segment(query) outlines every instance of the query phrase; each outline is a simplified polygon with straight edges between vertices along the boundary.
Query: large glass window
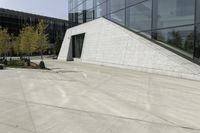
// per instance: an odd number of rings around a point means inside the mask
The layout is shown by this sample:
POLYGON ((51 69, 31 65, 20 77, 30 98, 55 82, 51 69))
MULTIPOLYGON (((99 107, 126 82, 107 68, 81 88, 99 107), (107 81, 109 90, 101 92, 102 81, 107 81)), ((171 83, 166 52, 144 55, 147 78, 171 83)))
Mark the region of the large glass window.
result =
POLYGON ((86 10, 89 10, 93 8, 93 0, 87 0, 86 3, 86 10))
POLYGON ((83 14, 83 4, 82 4, 78 6, 77 9, 77 13, 81 14, 82 12, 83 14))
MULTIPOLYGON (((72 23, 73 19, 73 10, 69 10, 71 11, 68 11, 68 14, 69 22, 72 23)), ((70 25, 71 25, 72 24, 70 24, 70 25)))
POLYGON ((109 0, 109 2, 108 2, 110 6, 110 12, 112 12, 125 8, 125 0, 109 0))
POLYGON ((83 3, 84 0, 75 0, 77 1, 77 5, 78 5, 82 3, 83 3))
POLYGON ((71 0, 69 0, 68 5, 68 10, 72 10, 73 8, 73 1, 71 0))
POLYGON ((72 4, 70 5, 72 5, 72 9, 76 8, 75 7, 75 0, 72 0, 72 4))
POLYGON ((106 1, 107 0, 93 0, 95 1, 95 5, 99 5, 106 1))
POLYGON ((106 3, 102 3, 102 4, 96 7, 95 14, 95 18, 98 18, 106 15, 106 3))
POLYGON ((86 0, 85 5, 85 9, 84 14, 85 12, 85 17, 86 21, 85 19, 86 22, 93 20, 94 16, 93 5, 93 3, 94 5, 93 0, 86 0))
POLYGON ((75 25, 78 24, 78 11, 77 13, 78 8, 77 10, 76 8, 72 10, 73 14, 73 20, 72 21, 75 25))
POLYGON ((77 11, 78 20, 78 24, 80 24, 84 22, 83 19, 84 18, 83 15, 83 4, 82 4, 78 6, 77 11))
POLYGON ((78 1, 77 0, 73 0, 73 8, 76 8, 78 5, 78 1))
POLYGON ((197 24, 196 29, 196 36, 195 49, 195 54, 194 55, 196 59, 197 57, 200 63, 200 24, 197 24))
POLYGON ((151 23, 152 19, 151 21, 152 13, 151 14, 152 10, 152 1, 150 0, 144 2, 128 8, 127 9, 126 15, 127 27, 133 30, 138 31, 151 30, 151 23))
POLYGON ((127 6, 130 6, 141 2, 148 1, 146 0, 127 0, 127 6))
POLYGON ((78 17, 78 24, 82 24, 84 22, 83 19, 83 14, 79 14, 78 17))
POLYGON ((170 28, 171 29, 158 30, 157 33, 157 40, 160 41, 161 41, 174 47, 178 49, 178 50, 185 51, 182 53, 186 52, 188 54, 193 54, 194 42, 194 26, 185 26, 187 27, 170 28))
POLYGON ((195 30, 196 28, 196 36, 195 47, 195 51, 194 56, 196 60, 197 58, 200 63, 200 0, 197 0, 196 7, 196 25, 195 30))
POLYGON ((157 17, 158 22, 157 23, 157 28, 162 28, 176 26, 191 24, 195 23, 194 22, 195 6, 195 0, 155 0, 158 2, 157 5, 158 12, 157 17))
POLYGON ((200 0, 197 0, 196 11, 196 22, 199 23, 200 23, 200 0))
POLYGON ((110 14, 110 19, 115 22, 122 25, 125 25, 125 10, 121 10, 112 14, 110 14))
POLYGON ((87 22, 93 20, 94 18, 94 10, 92 9, 86 12, 86 20, 87 22))

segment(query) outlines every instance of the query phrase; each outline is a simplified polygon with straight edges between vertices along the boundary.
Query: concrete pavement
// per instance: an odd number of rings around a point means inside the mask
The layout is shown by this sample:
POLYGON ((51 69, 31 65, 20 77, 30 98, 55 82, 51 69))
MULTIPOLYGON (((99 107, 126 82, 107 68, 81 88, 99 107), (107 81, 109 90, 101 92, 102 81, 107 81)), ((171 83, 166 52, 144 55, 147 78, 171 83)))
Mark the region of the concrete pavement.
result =
POLYGON ((0 133, 200 133, 200 81, 181 79, 172 77, 134 71, 94 65, 71 62, 71 63, 47 60, 46 65, 53 70, 48 71, 21 69, 9 69, 0 71, 0 133))

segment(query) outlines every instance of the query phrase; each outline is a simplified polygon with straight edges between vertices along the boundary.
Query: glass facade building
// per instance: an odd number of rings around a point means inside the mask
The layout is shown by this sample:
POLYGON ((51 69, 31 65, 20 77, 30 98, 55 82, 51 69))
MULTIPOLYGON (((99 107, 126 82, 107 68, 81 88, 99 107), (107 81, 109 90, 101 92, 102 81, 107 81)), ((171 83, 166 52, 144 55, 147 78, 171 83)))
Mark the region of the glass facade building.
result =
POLYGON ((104 17, 124 27, 153 41, 187 58, 196 62, 200 62, 200 0, 68 0, 68 7, 70 27, 72 27, 96 19, 100 17, 104 17))
POLYGON ((16 11, 0 8, 0 26, 4 28, 7 28, 9 33, 14 35, 17 36, 19 35, 21 29, 26 25, 31 25, 33 26, 39 23, 40 21, 44 21, 48 26, 46 32, 47 33, 48 33, 49 42, 51 43, 55 43, 55 42, 58 37, 62 40, 63 40, 64 36, 66 31, 69 26, 68 21, 54 18, 43 16, 27 13, 16 11))

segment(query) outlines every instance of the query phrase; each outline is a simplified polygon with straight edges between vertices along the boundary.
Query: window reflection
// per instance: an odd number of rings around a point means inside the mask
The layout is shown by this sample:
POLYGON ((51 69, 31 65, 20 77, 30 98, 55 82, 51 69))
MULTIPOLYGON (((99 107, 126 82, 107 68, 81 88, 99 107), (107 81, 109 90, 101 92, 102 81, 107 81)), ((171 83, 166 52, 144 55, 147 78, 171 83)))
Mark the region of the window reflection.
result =
POLYGON ((93 20, 94 18, 94 10, 93 9, 86 12, 86 20, 87 22, 93 20))
POLYGON ((127 19, 127 24, 128 28, 132 29, 133 30, 140 31, 145 30, 149 30, 151 29, 151 25, 152 9, 152 1, 150 0, 147 1, 142 3, 135 6, 133 6, 127 9, 127 13, 126 17, 127 15, 126 21, 127 19))
POLYGON ((170 29, 160 30, 157 31, 157 40, 158 40, 170 45, 171 46, 175 47, 188 53, 191 54, 193 53, 194 43, 194 33, 193 31, 194 27, 192 26, 188 26, 186 27, 174 28, 170 29))
POLYGON ((89 10, 93 8, 93 0, 87 0, 86 3, 86 10, 89 10))
POLYGON ((125 25, 125 10, 121 10, 117 12, 110 15, 110 19, 113 20, 113 21, 118 23, 122 25, 125 25))
POLYGON ((175 26, 190 24, 192 24, 194 23, 195 1, 196 0, 157 0, 158 2, 158 16, 157 14, 158 23, 157 28, 163 28, 175 26))
POLYGON ((148 0, 127 0, 127 6, 131 6, 137 4, 141 2, 144 2, 148 0))
POLYGON ((195 57, 199 59, 199 63, 200 61, 200 24, 198 24, 196 28, 196 38, 195 51, 195 57))
POLYGON ((95 2, 95 4, 96 6, 101 4, 107 0, 94 0, 95 2))
POLYGON ((110 12, 112 12, 125 8, 125 0, 109 0, 110 8, 110 12))
POLYGON ((197 14, 196 15, 196 22, 199 23, 200 23, 200 0, 197 0, 196 8, 197 6, 196 11, 197 14))
POLYGON ((96 7, 95 16, 95 18, 98 18, 106 15, 106 3, 102 3, 102 4, 96 7))

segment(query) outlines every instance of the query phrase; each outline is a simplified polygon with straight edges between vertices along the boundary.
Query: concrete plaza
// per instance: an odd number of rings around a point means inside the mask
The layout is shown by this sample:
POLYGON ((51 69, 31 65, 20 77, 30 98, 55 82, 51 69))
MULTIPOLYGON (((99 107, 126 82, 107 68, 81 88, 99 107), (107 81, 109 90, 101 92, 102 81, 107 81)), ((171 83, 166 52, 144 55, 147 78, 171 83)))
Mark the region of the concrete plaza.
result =
POLYGON ((0 133, 200 133, 200 81, 190 80, 135 71, 87 64, 73 62, 69 63, 50 60, 46 60, 46 65, 53 70, 48 71, 21 69, 7 69, 0 72, 0 133))

